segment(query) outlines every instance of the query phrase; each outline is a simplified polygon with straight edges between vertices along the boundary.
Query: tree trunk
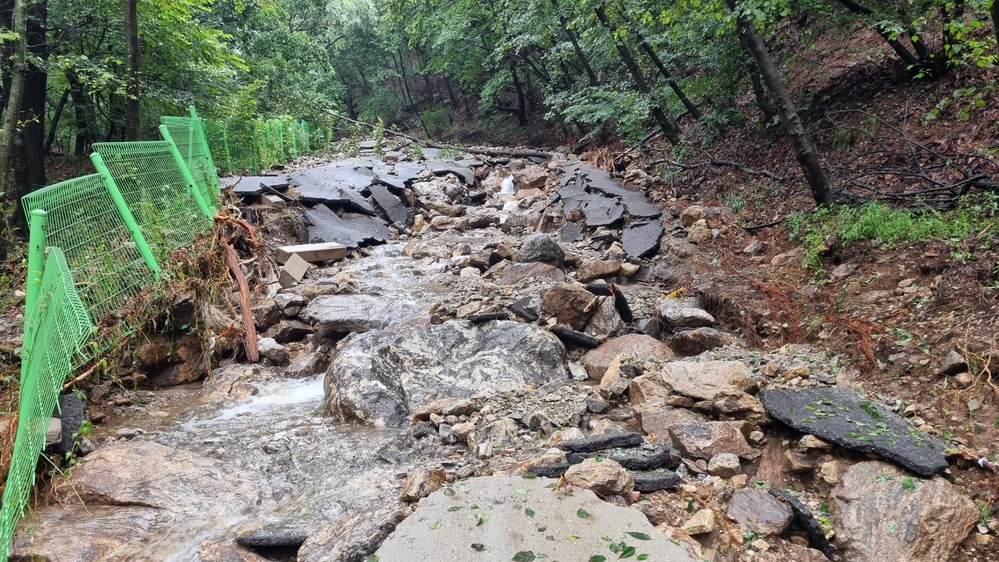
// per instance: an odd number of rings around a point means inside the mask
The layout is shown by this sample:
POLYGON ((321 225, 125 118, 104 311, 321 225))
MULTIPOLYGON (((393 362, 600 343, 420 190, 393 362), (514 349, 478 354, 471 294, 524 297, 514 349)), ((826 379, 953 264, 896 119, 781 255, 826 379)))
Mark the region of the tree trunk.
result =
MULTIPOLYGON (((615 37, 613 42, 618 52, 632 76, 638 90, 642 93, 651 97, 651 91, 629 49, 621 40, 615 37)), ((679 126, 668 117, 659 103, 653 99, 652 113, 663 132, 665 137, 671 144, 676 145, 680 143, 679 132, 679 126)), ((613 33, 613 29, 603 7, 601 6, 594 9, 596 14, 603 26, 613 33)))
MULTIPOLYGON (((833 201, 825 174, 821 167, 817 154, 807 133, 804 128, 788 91, 762 39, 758 34, 754 25, 744 12, 739 11, 737 18, 738 31, 760 70, 763 80, 776 100, 780 114, 797 159, 810 188, 812 196, 818 206, 829 206, 833 201)), ((735 0, 727 0, 730 9, 736 10, 735 0)))
POLYGON ((597 77, 580 45, 576 36, 570 28, 567 20, 559 10, 559 6, 557 0, 551 0, 556 11, 559 22, 569 39, 576 57, 582 65, 588 79, 588 83, 590 87, 596 87, 599 83, 597 77))
POLYGON ((90 101, 84 93, 78 77, 72 70, 66 70, 65 75, 73 104, 76 129, 74 151, 74 156, 83 156, 95 140, 92 125, 92 120, 88 118, 90 101))
MULTIPOLYGON (((47 15, 47 3, 43 0, 34 3, 28 7, 29 15, 26 25, 26 45, 33 58, 43 62, 41 66, 32 63, 28 64, 23 89, 20 120, 23 125, 14 144, 14 160, 15 182, 11 194, 20 209, 20 197, 46 185, 44 144, 45 138, 46 96, 47 72, 43 66, 48 57, 45 30, 47 15)), ((14 217, 19 225, 26 225, 26 220, 22 213, 16 212, 14 217)))
POLYGON ((775 114, 774 109, 768 97, 757 67, 753 63, 751 59, 746 61, 747 70, 758 108, 759 108, 763 115, 763 123, 768 123, 773 120, 775 114))
POLYGON ((124 14, 127 57, 126 78, 126 129, 125 140, 130 141, 138 141, 140 137, 141 120, 140 111, 140 94, 139 71, 140 59, 138 29, 137 0, 124 0, 124 14))
MULTIPOLYGON (((893 37, 891 32, 883 25, 875 22, 874 27, 877 32, 907 65, 915 66, 923 62, 912 53, 902 44, 898 41, 897 37, 893 37)), ((839 0, 840 3, 853 13, 860 15, 873 15, 873 11, 865 6, 856 3, 852 0, 839 0)))
MULTIPOLYGON (((17 126, 26 73, 26 27, 27 11, 26 6, 27 0, 15 0, 11 28, 13 33, 17 36, 13 41, 13 59, 11 65, 11 82, 7 105, 4 115, 3 128, 0 132, 0 194, 7 195, 9 191, 10 164, 14 138, 17 126)), ((0 259, 5 260, 7 256, 6 217, 0 217, 0 253, 0 259)))
POLYGON ((63 93, 58 103, 55 107, 55 111, 50 125, 49 126, 49 132, 44 145, 44 152, 47 156, 51 152, 51 148, 54 143, 61 115, 69 98, 70 90, 67 88, 63 93))
POLYGON ((526 108, 526 101, 522 83, 519 78, 515 65, 511 63, 510 67, 513 83, 517 93, 518 98, 518 102, 516 114, 518 118, 519 125, 523 127, 527 125, 526 108))
POLYGON ((990 5, 990 14, 993 24, 994 35, 995 35, 997 42, 997 48, 999 48, 999 1, 994 0, 990 5))

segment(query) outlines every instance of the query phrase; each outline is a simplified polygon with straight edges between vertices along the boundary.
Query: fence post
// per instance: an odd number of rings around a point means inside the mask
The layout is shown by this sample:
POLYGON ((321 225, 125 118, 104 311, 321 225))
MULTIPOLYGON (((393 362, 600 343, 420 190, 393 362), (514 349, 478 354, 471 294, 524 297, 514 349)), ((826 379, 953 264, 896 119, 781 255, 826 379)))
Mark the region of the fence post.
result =
POLYGON ((208 204, 203 198, 196 181, 184 161, 169 131, 165 125, 161 125, 159 128, 164 139, 169 145, 171 153, 186 182, 199 207, 206 216, 211 220, 214 216, 214 212, 208 204))
POLYGON ((22 363, 27 365, 35 337, 39 312, 36 308, 43 278, 45 261, 47 214, 44 210, 36 209, 30 213, 28 258, 26 287, 24 327, 24 337, 22 345, 22 363))
POLYGON ((116 183, 101 155, 95 152, 90 157, 97 171, 101 176, 118 213, 133 239, 137 248, 148 267, 152 270, 155 279, 159 279, 161 270, 145 238, 141 232, 116 183))
POLYGON ((289 124, 288 128, 291 135, 292 145, 292 158, 297 158, 299 155, 298 141, 297 124, 293 119, 289 124))
POLYGON ((285 152, 284 133, 283 122, 279 120, 275 123, 278 135, 278 140, 280 148, 279 153, 279 157, 278 161, 281 162, 286 161, 287 157, 285 152))

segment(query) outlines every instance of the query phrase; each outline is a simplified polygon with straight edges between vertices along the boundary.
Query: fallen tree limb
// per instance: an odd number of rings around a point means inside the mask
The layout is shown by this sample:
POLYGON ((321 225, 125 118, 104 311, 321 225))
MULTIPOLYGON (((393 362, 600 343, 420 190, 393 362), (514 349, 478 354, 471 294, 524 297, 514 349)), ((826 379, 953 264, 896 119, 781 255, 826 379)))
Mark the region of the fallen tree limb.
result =
POLYGON ((247 282, 239 263, 238 257, 230 243, 228 237, 224 237, 222 243, 229 267, 239 287, 241 313, 244 326, 244 340, 247 360, 252 363, 258 362, 260 358, 257 342, 254 321, 250 305, 250 296, 247 282))
POLYGON ((751 233, 758 230, 779 225, 785 221, 786 217, 767 223, 760 224, 756 225, 745 226, 741 227, 746 231, 751 233))

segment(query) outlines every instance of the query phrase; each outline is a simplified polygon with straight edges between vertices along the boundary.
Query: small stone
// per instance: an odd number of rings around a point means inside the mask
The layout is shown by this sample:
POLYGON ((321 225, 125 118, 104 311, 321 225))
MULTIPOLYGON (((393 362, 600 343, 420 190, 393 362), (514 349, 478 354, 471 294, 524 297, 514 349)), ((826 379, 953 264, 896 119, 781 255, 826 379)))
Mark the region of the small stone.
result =
POLYGON ((738 489, 745 488, 748 483, 748 476, 744 474, 738 474, 731 477, 729 481, 730 484, 733 489, 738 489))
POLYGON ((813 449, 822 450, 829 450, 833 447, 831 444, 811 434, 807 434, 798 441, 798 447, 802 450, 809 450, 813 449))
POLYGON ((771 547, 769 543, 762 539, 757 539, 751 542, 751 546, 755 549, 761 552, 767 552, 771 547))
POLYGON ((546 444, 553 446, 560 446, 563 442, 580 440, 585 438, 585 434, 579 428, 574 427, 556 431, 550 435, 546 441, 546 444))
POLYGON ((688 235, 687 240, 694 244, 701 244, 709 241, 713 238, 713 234, 705 219, 700 219, 694 223, 687 229, 688 235))
POLYGON ((690 205, 680 213, 680 221, 684 228, 688 228, 704 217, 704 208, 698 205, 690 205))
POLYGON ((621 264, 620 272, 623 276, 627 277, 631 277, 637 274, 641 268, 638 264, 626 263, 621 264))
POLYGON ((952 377, 952 381, 957 385, 961 387, 966 387, 973 383, 974 378, 971 374, 967 372, 963 372, 952 377))
POLYGON ((446 423, 442 423, 438 428, 438 433, 440 437, 443 444, 453 444, 457 442, 457 438, 453 429, 453 425, 446 423))
POLYGON ((526 238, 514 258, 514 261, 522 263, 531 262, 537 262, 546 263, 560 268, 564 266, 565 252, 551 236, 543 233, 535 233, 526 238))
POLYGON ((50 418, 45 435, 45 446, 61 442, 62 438, 62 421, 58 418, 50 418))
POLYGON ((620 262, 613 260, 600 260, 598 261, 589 261, 580 266, 577 272, 577 278, 580 282, 585 283, 603 278, 616 276, 619 272, 621 268, 620 262))
POLYGON ((730 453, 718 453, 711 458, 708 464, 707 469, 708 474, 725 478, 733 477, 740 472, 741 468, 740 461, 738 456, 730 453))
POLYGON ((682 526, 682 530, 689 535, 697 535, 710 533, 714 530, 715 518, 714 512, 709 509, 700 509, 682 526))
POLYGON ((763 252, 764 246, 762 242, 758 240, 755 240, 744 248, 743 248, 742 252, 749 255, 757 255, 763 252))
POLYGON ((592 395, 586 398, 586 402, 588 411, 598 414, 604 412, 609 408, 609 404, 604 399, 597 395, 592 395))
POLYGON ((446 479, 446 473, 444 468, 440 466, 431 470, 420 469, 409 472, 401 490, 399 497, 402 502, 414 502, 419 500, 440 488, 446 479))
POLYGON ((748 529, 762 536, 778 535, 788 528, 793 518, 793 513, 788 505, 778 500, 765 491, 752 488, 744 488, 734 492, 727 511, 728 517, 738 522, 748 529))

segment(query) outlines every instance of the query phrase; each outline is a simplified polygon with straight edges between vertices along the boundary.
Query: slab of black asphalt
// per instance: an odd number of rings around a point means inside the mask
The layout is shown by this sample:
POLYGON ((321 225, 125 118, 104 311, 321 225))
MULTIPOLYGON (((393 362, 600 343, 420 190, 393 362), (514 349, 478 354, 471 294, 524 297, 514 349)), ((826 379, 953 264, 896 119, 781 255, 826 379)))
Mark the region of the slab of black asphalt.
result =
POLYGON ((798 390, 783 389, 763 390, 758 395, 769 415, 798 431, 811 434, 849 449, 865 453, 873 453, 905 467, 922 476, 930 477, 948 467, 945 455, 945 443, 921 431, 896 414, 852 389, 844 387, 824 387, 798 390))

